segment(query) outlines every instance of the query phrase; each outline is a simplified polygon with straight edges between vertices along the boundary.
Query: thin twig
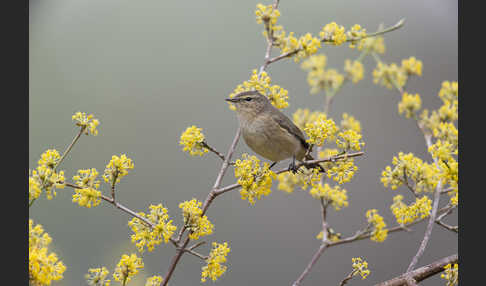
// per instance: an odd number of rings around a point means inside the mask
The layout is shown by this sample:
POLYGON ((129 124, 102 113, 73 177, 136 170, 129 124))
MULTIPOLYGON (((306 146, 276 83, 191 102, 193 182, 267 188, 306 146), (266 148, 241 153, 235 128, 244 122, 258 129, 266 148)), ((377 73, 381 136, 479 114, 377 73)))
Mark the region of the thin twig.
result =
POLYGON ((208 258, 208 256, 205 256, 195 251, 188 249, 184 249, 183 251, 191 254, 203 260, 207 260, 208 258))
POLYGON ((397 277, 381 283, 374 285, 377 286, 398 286, 407 284, 407 278, 409 277, 413 278, 417 282, 422 281, 440 272, 444 271, 444 267, 448 264, 458 263, 458 253, 453 255, 449 256, 436 261, 428 265, 419 268, 413 271, 408 272, 401 275, 397 277))
POLYGON ((79 133, 76 135, 70 145, 67 147, 62 156, 54 168, 53 171, 56 172, 57 168, 66 157, 80 137, 86 128, 86 126, 82 126, 80 129, 79 133))
POLYGON ((356 271, 357 270, 354 270, 352 271, 343 279, 339 285, 339 286, 343 286, 351 279, 352 279, 356 271))
POLYGON ((210 146, 208 145, 206 141, 204 141, 200 144, 204 147, 210 151, 215 154, 224 161, 225 159, 224 155, 216 150, 210 146))

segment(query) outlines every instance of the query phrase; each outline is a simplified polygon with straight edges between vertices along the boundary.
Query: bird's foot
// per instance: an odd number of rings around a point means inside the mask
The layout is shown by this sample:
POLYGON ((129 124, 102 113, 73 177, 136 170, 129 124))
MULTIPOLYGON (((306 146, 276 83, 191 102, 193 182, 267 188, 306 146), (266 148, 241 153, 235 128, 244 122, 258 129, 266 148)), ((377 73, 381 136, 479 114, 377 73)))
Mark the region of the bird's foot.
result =
POLYGON ((295 157, 293 157, 291 162, 288 168, 293 174, 296 174, 298 170, 297 165, 295 163, 295 157))

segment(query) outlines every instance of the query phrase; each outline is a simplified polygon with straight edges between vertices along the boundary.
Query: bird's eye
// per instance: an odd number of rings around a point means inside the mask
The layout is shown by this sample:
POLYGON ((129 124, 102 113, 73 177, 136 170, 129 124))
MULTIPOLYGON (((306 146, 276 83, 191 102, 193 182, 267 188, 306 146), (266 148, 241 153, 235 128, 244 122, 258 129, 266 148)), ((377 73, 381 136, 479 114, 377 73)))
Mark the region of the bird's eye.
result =
POLYGON ((246 101, 251 101, 253 99, 250 97, 245 98, 246 101))

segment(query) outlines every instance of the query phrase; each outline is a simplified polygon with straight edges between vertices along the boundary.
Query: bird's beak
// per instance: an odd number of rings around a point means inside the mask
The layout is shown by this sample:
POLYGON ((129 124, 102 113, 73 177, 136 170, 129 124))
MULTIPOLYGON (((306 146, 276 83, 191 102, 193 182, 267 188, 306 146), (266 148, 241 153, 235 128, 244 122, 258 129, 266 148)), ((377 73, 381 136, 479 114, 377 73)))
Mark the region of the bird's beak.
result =
POLYGON ((226 98, 225 100, 229 102, 230 102, 234 103, 238 101, 237 99, 231 98, 226 98))

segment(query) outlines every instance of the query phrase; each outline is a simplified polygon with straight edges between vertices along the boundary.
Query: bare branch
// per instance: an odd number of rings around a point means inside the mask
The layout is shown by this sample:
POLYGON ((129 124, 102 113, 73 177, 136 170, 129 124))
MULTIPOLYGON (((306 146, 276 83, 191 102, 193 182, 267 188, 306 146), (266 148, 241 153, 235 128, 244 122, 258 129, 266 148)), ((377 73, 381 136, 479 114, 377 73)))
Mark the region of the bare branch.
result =
POLYGON ((438 273, 442 272, 447 264, 458 263, 458 254, 453 255, 449 256, 436 261, 428 265, 419 268, 413 271, 408 272, 390 280, 374 285, 377 286, 394 286, 407 285, 407 279, 413 278, 416 282, 419 282, 426 279, 438 273))
POLYGON ((201 144, 202 146, 210 151, 215 154, 224 161, 225 159, 224 155, 216 150, 210 146, 208 145, 206 141, 205 141, 201 142, 201 144))

